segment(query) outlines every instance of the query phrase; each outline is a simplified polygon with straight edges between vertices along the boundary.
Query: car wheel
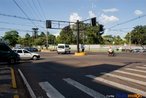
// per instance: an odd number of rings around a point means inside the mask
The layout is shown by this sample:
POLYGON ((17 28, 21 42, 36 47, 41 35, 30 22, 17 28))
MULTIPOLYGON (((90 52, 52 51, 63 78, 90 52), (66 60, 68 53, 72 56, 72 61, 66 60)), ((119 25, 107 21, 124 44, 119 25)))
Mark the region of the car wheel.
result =
POLYGON ((37 56, 33 56, 32 60, 33 58, 33 60, 37 60, 37 56))

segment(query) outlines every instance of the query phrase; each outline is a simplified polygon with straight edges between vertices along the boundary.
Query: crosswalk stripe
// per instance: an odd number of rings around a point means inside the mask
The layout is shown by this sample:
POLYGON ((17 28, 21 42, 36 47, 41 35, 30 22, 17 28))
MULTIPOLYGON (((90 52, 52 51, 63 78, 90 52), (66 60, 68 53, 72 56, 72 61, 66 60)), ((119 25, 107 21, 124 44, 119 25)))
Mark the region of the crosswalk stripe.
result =
POLYGON ((97 77, 93 75, 85 75, 86 77, 94 79, 95 81, 99 81, 106 84, 117 87, 118 88, 129 91, 135 93, 140 94, 146 97, 146 91, 141 90, 136 88, 130 87, 119 83, 108 80, 100 77, 97 77))
POLYGON ((48 97, 51 98, 65 98, 62 94, 53 87, 50 83, 46 82, 40 82, 39 84, 43 90, 45 90, 48 97))
POLYGON ((105 96, 87 87, 74 80, 70 79, 71 78, 67 78, 62 80, 66 81, 68 84, 69 84, 77 88, 91 96, 95 98, 105 98, 105 96))
POLYGON ((4 68, 0 68, 0 70, 10 70, 10 68, 8 67, 2 67, 4 68))
POLYGON ((117 70, 113 72, 116 72, 129 75, 136 76, 142 78, 146 78, 146 75, 142 75, 134 73, 127 72, 120 70, 117 70))
POLYGON ((146 67, 138 66, 135 67, 137 68, 146 69, 146 67))
POLYGON ((138 72, 146 73, 146 71, 142 70, 129 68, 125 68, 125 70, 137 71, 138 72))
POLYGON ((1 75, 0 78, 0 80, 9 79, 11 79, 11 76, 9 75, 1 75))
POLYGON ((9 75, 10 71, 11 70, 2 70, 1 72, 0 70, 0 74, 7 74, 8 73, 9 75))
POLYGON ((104 74, 108 76, 109 76, 120 79, 127 81, 133 82, 138 84, 145 85, 146 87, 146 82, 133 79, 125 77, 118 75, 107 73, 109 74, 104 74))

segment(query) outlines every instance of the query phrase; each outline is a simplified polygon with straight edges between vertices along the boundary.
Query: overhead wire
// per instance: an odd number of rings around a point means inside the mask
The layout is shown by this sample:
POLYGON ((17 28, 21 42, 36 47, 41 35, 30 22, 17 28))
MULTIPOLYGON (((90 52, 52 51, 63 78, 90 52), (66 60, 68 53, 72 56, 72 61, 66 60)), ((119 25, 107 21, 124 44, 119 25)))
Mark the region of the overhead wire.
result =
POLYGON ((44 14, 44 9, 42 7, 40 2, 38 1, 40 0, 37 0, 37 2, 39 6, 42 11, 41 11, 45 20, 47 20, 46 17, 45 12, 44 14))
POLYGON ((29 20, 35 27, 37 27, 33 21, 31 21, 29 17, 25 12, 19 5, 15 0, 12 1, 16 4, 16 5, 21 11, 29 20))
POLYGON ((0 30, 12 30, 23 31, 27 32, 31 32, 33 31, 21 29, 16 29, 10 28, 0 27, 0 30))
POLYGON ((41 16, 39 17, 44 17, 41 13, 36 4, 34 0, 31 0, 33 5, 35 8, 36 10, 37 8, 38 14, 41 16))
POLYGON ((29 27, 33 25, 21 24, 17 23, 13 23, 2 21, 0 21, 0 23, 5 24, 15 25, 24 26, 28 26, 29 27))
POLYGON ((33 21, 40 22, 44 22, 46 21, 36 19, 32 19, 27 17, 23 17, 19 16, 6 14, 2 13, 0 13, 0 16, 4 16, 16 18, 20 19, 33 21))
POLYGON ((36 9, 35 11, 33 7, 32 7, 30 2, 29 1, 31 0, 26 0, 27 2, 27 3, 23 0, 20 1, 25 5, 26 8, 26 5, 31 8, 29 10, 31 9, 32 13, 31 15, 34 15, 32 16, 39 18, 38 13, 37 14, 36 9))
POLYGON ((141 15, 143 16, 139 16, 135 18, 130 19, 126 21, 119 23, 108 28, 106 29, 110 29, 118 26, 121 25, 134 21, 141 18, 146 17, 146 15, 141 15))

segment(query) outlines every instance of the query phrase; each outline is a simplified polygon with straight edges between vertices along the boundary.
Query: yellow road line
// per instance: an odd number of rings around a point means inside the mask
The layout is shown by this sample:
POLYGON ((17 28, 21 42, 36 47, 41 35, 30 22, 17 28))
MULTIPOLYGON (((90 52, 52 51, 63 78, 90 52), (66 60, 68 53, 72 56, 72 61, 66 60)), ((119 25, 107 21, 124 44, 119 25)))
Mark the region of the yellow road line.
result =
POLYGON ((19 98, 19 95, 14 95, 14 97, 12 98, 19 98))
POLYGON ((14 71, 14 70, 11 66, 11 72, 12 84, 12 88, 17 88, 15 76, 14 71))

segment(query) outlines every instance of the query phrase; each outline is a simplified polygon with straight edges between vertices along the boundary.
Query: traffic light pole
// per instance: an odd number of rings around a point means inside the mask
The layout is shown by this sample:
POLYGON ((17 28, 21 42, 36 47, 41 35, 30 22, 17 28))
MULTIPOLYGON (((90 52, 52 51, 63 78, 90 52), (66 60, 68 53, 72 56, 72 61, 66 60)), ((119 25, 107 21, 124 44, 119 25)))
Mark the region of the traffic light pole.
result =
POLYGON ((77 53, 81 52, 80 51, 79 46, 79 39, 80 41, 79 36, 79 32, 80 34, 79 29, 79 20, 77 20, 77 53))
MULTIPOLYGON (((84 22, 90 20, 91 20, 92 26, 96 26, 96 17, 95 17, 81 21, 77 20, 76 25, 77 23, 77 53, 80 53, 79 42, 80 44, 80 27, 79 26, 80 22, 84 22)), ((63 23, 61 22, 65 23, 69 23, 70 26, 70 23, 76 23, 74 22, 62 21, 52 20, 46 20, 46 28, 49 29, 47 28, 54 29, 61 29, 59 28, 52 28, 52 24, 51 26, 52 22, 52 21, 54 22, 63 23)), ((47 48, 48 46, 48 34, 46 34, 47 36, 46 40, 47 38, 47 48)), ((102 27, 103 27, 103 26, 102 25, 102 27)))
POLYGON ((46 48, 48 51, 48 29, 46 29, 46 48))

